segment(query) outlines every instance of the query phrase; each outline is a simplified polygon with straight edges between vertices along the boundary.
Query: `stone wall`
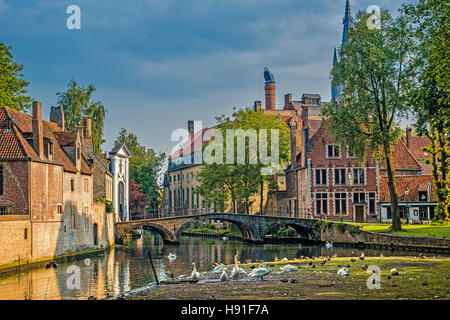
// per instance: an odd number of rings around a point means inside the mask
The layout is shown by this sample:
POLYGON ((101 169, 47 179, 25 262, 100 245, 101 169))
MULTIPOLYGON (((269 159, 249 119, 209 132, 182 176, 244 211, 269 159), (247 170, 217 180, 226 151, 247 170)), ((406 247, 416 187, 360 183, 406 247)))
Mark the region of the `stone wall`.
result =
POLYGON ((362 230, 358 233, 351 234, 347 231, 341 232, 335 228, 337 224, 331 224, 330 227, 321 232, 321 237, 322 241, 332 241, 338 243, 368 244, 378 244, 394 246, 403 246, 426 247, 450 248, 450 240, 448 239, 425 237, 412 237, 392 235, 372 232, 362 230))
POLYGON ((28 215, 10 215, 6 216, 0 216, 0 244, 8 244, 0 247, 0 265, 12 263, 19 260, 26 261, 31 259, 31 223, 28 215))

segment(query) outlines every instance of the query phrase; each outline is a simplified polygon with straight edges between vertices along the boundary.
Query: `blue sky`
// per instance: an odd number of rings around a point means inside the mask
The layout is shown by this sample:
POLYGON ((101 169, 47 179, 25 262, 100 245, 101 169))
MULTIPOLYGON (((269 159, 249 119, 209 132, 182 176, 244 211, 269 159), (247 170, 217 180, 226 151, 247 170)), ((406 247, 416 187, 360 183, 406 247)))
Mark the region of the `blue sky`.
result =
MULTIPOLYGON (((215 116, 223 113, 231 115, 233 107, 251 106, 256 99, 264 102, 264 85, 263 70, 267 65, 277 81, 277 103, 282 105, 285 93, 292 93, 294 99, 300 99, 302 93, 319 93, 324 101, 330 100, 330 82, 329 77, 334 47, 339 45, 341 40, 345 0, 159 0, 103 1, 97 0, 71 1, 51 0, 33 1, 0 0, 0 41, 10 45, 16 60, 24 66, 24 78, 30 82, 29 91, 33 99, 43 101, 43 119, 48 119, 50 107, 56 104, 56 93, 64 90, 72 77, 82 85, 93 84, 97 89, 93 99, 102 101, 108 110, 105 122, 105 151, 110 149, 121 127, 137 134, 141 143, 158 150, 171 150, 175 143, 170 141, 170 133, 177 128, 185 128, 189 119, 203 121, 204 126, 213 125, 215 116), (81 30, 67 30, 66 25, 66 8, 73 3, 81 8, 81 30)), ((353 15, 373 4, 396 12, 403 1, 387 0, 352 0, 351 5, 353 15)))

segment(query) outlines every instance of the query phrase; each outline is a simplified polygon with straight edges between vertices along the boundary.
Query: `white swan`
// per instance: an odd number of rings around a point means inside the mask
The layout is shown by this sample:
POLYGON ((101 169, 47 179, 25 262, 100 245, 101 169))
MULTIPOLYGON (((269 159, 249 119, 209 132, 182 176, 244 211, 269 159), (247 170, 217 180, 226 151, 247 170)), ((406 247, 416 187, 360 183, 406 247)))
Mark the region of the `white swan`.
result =
POLYGON ((175 261, 177 257, 176 254, 172 253, 170 253, 167 257, 171 263, 172 262, 175 261))
POLYGON ((191 276, 192 279, 196 282, 198 281, 200 277, 200 273, 196 270, 196 266, 194 261, 192 264, 193 264, 193 270, 191 276))
POLYGON ((237 279, 240 274, 247 274, 247 272, 243 269, 239 267, 238 268, 237 257, 239 256, 235 255, 234 257, 235 263, 235 265, 232 270, 232 274, 231 275, 233 279, 237 279))
POLYGON ((288 265, 284 265, 286 266, 280 268, 282 271, 287 272, 296 271, 297 269, 298 268, 289 264, 288 265))
POLYGON ((224 268, 223 271, 220 276, 221 283, 226 282, 228 280, 228 276, 226 270, 227 272, 227 268, 224 268))
POLYGON ((342 268, 338 270, 337 275, 345 276, 348 275, 348 270, 346 268, 342 267, 342 268))
POLYGON ((226 241, 230 239, 226 236, 224 236, 223 239, 223 241, 226 241))
POLYGON ((332 249, 333 247, 333 242, 326 242, 326 248, 328 249, 332 249))
POLYGON ((223 270, 225 266, 222 262, 220 265, 216 266, 213 270, 214 273, 221 273, 223 270))
POLYGON ((249 273, 249 276, 256 277, 260 277, 262 281, 263 279, 264 281, 263 277, 269 273, 270 273, 270 268, 266 267, 261 267, 261 265, 257 268, 253 269, 251 273, 249 273))

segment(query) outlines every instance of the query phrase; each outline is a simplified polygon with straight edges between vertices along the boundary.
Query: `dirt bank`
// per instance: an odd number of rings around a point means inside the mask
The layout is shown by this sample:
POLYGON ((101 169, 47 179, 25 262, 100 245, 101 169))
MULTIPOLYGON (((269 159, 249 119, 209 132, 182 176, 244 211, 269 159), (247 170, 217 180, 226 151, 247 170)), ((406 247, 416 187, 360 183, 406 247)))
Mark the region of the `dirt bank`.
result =
MULTIPOLYGON (((225 283, 221 283, 218 275, 211 272, 202 273, 199 283, 165 284, 125 298, 130 300, 153 299, 188 299, 203 300, 213 296, 217 299, 450 299, 450 258, 436 258, 430 259, 395 257, 385 258, 366 258, 362 260, 351 261, 351 258, 334 258, 321 264, 326 258, 311 260, 293 260, 286 262, 269 262, 271 270, 268 276, 264 277, 264 281, 245 276, 237 280, 230 280, 225 283), (368 279, 372 274, 363 269, 367 263, 368 266, 374 265, 380 268, 381 289, 369 289, 366 284, 368 279), (340 265, 350 265, 348 276, 337 276, 340 265), (282 272, 280 268, 289 263, 297 267, 297 271, 287 272, 282 272), (397 268, 399 275, 390 275, 391 268, 397 268)), ((240 267, 250 273, 252 264, 244 264, 240 267)), ((232 266, 227 269, 231 270, 232 266)))

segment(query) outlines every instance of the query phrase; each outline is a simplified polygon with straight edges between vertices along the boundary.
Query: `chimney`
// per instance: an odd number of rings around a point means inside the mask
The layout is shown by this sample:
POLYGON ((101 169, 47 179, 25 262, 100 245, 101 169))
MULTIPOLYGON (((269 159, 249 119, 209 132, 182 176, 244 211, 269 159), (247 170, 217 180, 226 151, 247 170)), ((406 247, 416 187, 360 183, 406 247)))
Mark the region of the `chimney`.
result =
POLYGON ((292 94, 288 93, 289 94, 285 94, 285 107, 291 103, 292 101, 292 94))
POLYGON ((295 166, 294 165, 296 161, 297 153, 297 131, 298 127, 297 116, 295 115, 293 116, 292 116, 289 122, 290 132, 291 152, 291 166, 295 166))
POLYGON ((188 129, 189 135, 190 137, 194 136, 194 121, 192 120, 188 120, 188 129))
POLYGON ((412 128, 410 127, 406 127, 406 145, 409 149, 410 148, 411 136, 412 132, 412 128))
POLYGON ((255 101, 254 104, 254 109, 255 113, 257 111, 261 111, 261 101, 255 101))
POLYGON ((81 144, 84 144, 84 136, 83 131, 84 131, 83 129, 84 127, 80 125, 78 125, 74 126, 74 127, 76 131, 79 135, 80 136, 81 144))
POLYGON ((63 107, 61 106, 55 106, 57 107, 52 106, 51 108, 50 117, 50 121, 56 123, 61 127, 62 131, 65 131, 64 120, 64 114, 63 107))
POLYGON ((84 125, 83 132, 84 142, 88 147, 92 148, 92 117, 90 116, 83 116, 83 127, 84 125))
POLYGON ((276 90, 276 86, 275 82, 266 82, 265 85, 265 109, 274 110, 276 109, 276 96, 275 98, 276 90))
POLYGON ((307 163, 307 153, 311 153, 310 145, 309 128, 308 107, 307 105, 303 105, 301 114, 302 118, 302 152, 303 156, 301 160, 302 163, 301 163, 303 167, 305 167, 307 163))
POLYGON ((33 142, 33 146, 36 152, 41 159, 44 159, 43 133, 42 114, 41 106, 41 102, 37 101, 33 101, 32 114, 32 124, 33 142))

